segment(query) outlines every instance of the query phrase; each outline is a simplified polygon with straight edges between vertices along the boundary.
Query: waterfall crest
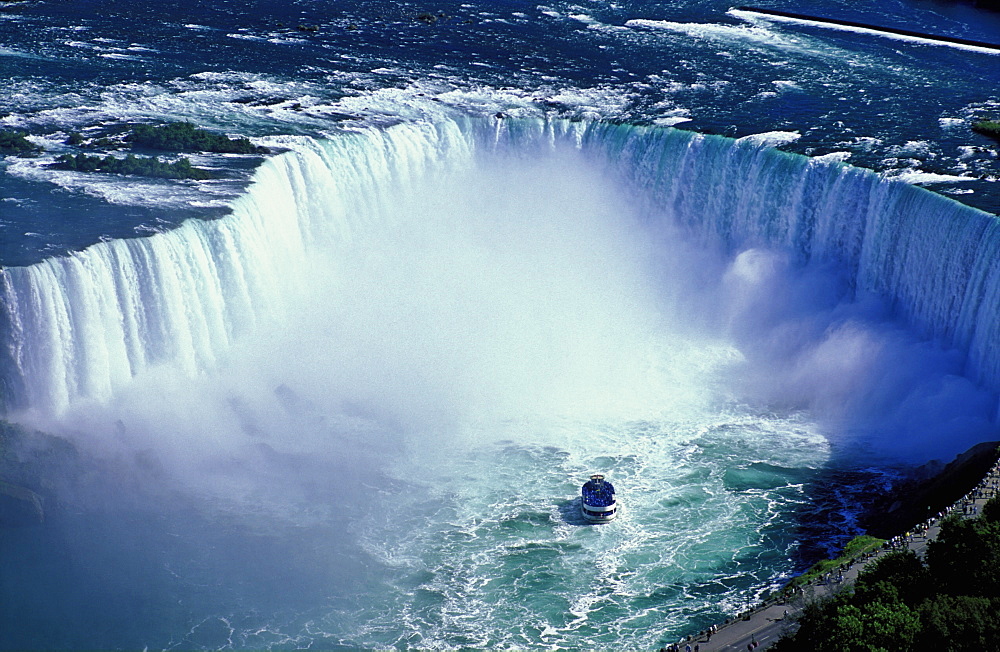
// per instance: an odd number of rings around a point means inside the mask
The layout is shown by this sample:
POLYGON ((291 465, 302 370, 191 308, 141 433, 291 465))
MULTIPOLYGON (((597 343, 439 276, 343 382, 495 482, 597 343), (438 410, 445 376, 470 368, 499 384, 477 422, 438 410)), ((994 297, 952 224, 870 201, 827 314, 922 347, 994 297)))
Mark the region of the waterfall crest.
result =
POLYGON ((73 254, 0 271, 0 386, 8 411, 26 408, 59 413, 77 399, 105 400, 140 371, 159 364, 175 365, 191 375, 212 366, 237 339, 282 314, 289 295, 308 290, 297 286, 307 274, 288 272, 306 264, 314 246, 349 238, 369 221, 390 219, 397 193, 416 192, 425 176, 464 168, 477 156, 498 150, 526 157, 557 144, 573 146, 612 169, 640 200, 651 219, 670 220, 692 234, 696 241, 733 251, 760 246, 787 250, 800 262, 831 261, 843 268, 856 294, 880 295, 924 336, 935 337, 967 354, 966 375, 996 391, 1000 382, 1000 236, 996 217, 924 190, 839 163, 824 162, 771 149, 751 140, 736 140, 670 129, 594 123, 503 121, 448 121, 345 133, 325 141, 303 140, 288 152, 264 162, 245 195, 233 203, 232 214, 214 221, 189 221, 174 230, 144 238, 103 242, 73 254))

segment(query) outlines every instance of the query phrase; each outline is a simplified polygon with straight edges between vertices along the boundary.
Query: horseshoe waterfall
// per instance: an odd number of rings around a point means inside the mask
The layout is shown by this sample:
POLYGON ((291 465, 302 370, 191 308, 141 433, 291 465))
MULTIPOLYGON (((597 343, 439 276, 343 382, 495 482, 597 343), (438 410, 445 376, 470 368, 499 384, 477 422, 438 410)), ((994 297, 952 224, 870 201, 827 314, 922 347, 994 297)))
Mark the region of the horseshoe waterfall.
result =
POLYGON ((72 440, 91 458, 73 473, 72 516, 55 531, 100 530, 70 546, 81 567, 27 565, 61 590, 56 604, 118 632, 117 644, 211 648, 340 645, 365 647, 653 645, 662 634, 706 625, 769 589, 857 530, 865 495, 888 482, 898 464, 950 458, 994 428, 1000 367, 1000 235, 994 215, 840 162, 777 151, 763 138, 734 139, 673 129, 582 121, 485 119, 418 121, 284 140, 286 151, 266 159, 224 217, 192 220, 150 237, 113 239, 0 274, 3 392, 8 416, 72 440), (587 528, 575 508, 576 483, 596 469, 614 479, 625 508, 615 523, 587 528), (86 608, 95 585, 116 591, 109 610, 86 608), (128 601, 148 592, 136 586, 156 586, 152 603, 128 601), (126 561, 106 571, 107 553, 126 561))

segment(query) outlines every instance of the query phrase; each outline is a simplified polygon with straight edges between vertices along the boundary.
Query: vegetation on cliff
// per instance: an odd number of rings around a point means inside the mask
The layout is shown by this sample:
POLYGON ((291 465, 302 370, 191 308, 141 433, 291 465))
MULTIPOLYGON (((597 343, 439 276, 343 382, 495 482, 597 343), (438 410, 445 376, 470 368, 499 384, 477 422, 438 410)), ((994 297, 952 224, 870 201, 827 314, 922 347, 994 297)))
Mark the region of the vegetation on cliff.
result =
POLYGON ((80 153, 76 155, 66 154, 59 156, 54 166, 63 169, 85 172, 98 172, 172 179, 192 179, 201 180, 215 178, 214 174, 208 170, 192 166, 188 158, 182 158, 172 163, 165 162, 156 157, 146 157, 129 154, 122 159, 111 155, 103 156, 92 156, 80 153))
POLYGON ((808 569, 805 573, 794 578, 788 583, 787 588, 792 588, 807 584, 815 579, 844 565, 851 563, 864 555, 876 550, 884 544, 886 540, 867 535, 859 535, 850 540, 839 555, 832 559, 821 560, 808 569))
POLYGON ((968 520, 956 514, 946 519, 937 538, 928 544, 926 560, 922 560, 911 551, 889 553, 861 573, 852 590, 845 591, 828 600, 808 605, 800 617, 797 631, 782 638, 773 649, 779 652, 861 650, 865 651, 904 652, 926 649, 947 649, 955 652, 995 650, 1000 639, 1000 498, 994 498, 985 506, 981 517, 968 520))

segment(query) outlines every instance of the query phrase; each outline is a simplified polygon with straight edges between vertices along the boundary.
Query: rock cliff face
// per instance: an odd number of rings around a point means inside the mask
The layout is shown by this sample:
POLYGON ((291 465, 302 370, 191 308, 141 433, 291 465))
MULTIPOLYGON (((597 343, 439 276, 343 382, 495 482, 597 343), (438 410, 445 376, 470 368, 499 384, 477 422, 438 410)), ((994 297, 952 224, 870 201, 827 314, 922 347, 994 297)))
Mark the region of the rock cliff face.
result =
POLYGON ((78 457, 78 451, 65 440, 38 432, 33 432, 0 419, 0 528, 39 524, 45 519, 45 505, 48 498, 54 499, 53 484, 63 478, 68 478, 77 472, 73 463, 78 457))
POLYGON ((44 513, 41 497, 31 490, 15 485, 0 480, 0 527, 5 527, 41 523, 44 519, 44 513))
POLYGON ((863 522, 869 534, 882 538, 889 538, 904 531, 950 505, 974 488, 997 460, 1000 442, 982 442, 971 448, 946 465, 939 462, 931 462, 917 469, 913 475, 898 484, 890 494, 875 503, 870 513, 863 522))

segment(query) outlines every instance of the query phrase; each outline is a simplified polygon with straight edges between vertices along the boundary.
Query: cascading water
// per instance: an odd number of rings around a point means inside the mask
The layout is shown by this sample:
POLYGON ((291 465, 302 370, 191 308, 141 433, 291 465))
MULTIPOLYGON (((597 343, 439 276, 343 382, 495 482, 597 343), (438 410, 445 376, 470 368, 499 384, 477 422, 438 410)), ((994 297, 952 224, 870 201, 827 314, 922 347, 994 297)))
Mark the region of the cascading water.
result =
POLYGON ((190 221, 178 230, 144 239, 112 241, 24 268, 7 268, 3 277, 5 380, 13 407, 61 411, 76 398, 106 398, 138 371, 154 363, 171 362, 191 373, 210 365, 235 335, 281 305, 280 297, 292 290, 285 281, 311 244, 346 238, 387 207, 386 186, 396 193, 413 193, 424 174, 467 164, 475 150, 554 146, 555 142, 575 142, 585 156, 612 162, 654 219, 664 219, 693 233, 702 244, 721 245, 731 252, 759 246, 790 252, 798 263, 832 261, 843 268, 856 294, 876 293, 922 332, 968 354, 967 375, 993 389, 1000 385, 1000 355, 992 345, 1000 334, 1000 272, 996 263, 1000 238, 995 217, 906 184, 887 182, 860 169, 783 153, 758 144, 674 130, 618 126, 507 122, 494 129, 483 125, 400 126, 383 132, 349 133, 329 142, 308 144, 265 164, 248 196, 236 202, 233 216, 213 222, 190 221))
MULTIPOLYGON (((649 647, 722 618, 790 573, 824 464, 862 450, 920 459, 957 452, 993 426, 998 302, 995 217, 852 167, 776 152, 758 142, 604 123, 472 120, 406 124, 293 143, 292 150, 265 162, 230 216, 142 239, 112 241, 1 274, 4 382, 12 415, 125 457, 182 495, 202 497, 195 512, 217 514, 207 535, 188 514, 156 526, 185 540, 207 536, 218 550, 191 562, 168 546, 144 570, 169 602, 186 605, 118 646, 224 647, 339 645, 359 647, 649 647), (586 528, 573 497, 591 472, 604 472, 628 505, 613 525, 586 528), (951 350, 904 331, 897 315, 951 350), (286 589, 257 573, 292 576, 286 589), (205 590, 219 575, 236 580, 205 590)), ((834 509, 842 520, 832 540, 853 530, 848 500, 834 509)), ((119 531, 125 546, 138 535, 119 531)))

